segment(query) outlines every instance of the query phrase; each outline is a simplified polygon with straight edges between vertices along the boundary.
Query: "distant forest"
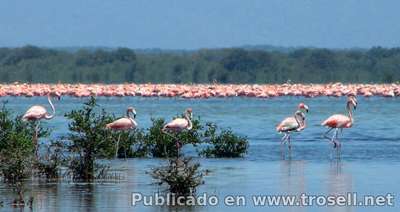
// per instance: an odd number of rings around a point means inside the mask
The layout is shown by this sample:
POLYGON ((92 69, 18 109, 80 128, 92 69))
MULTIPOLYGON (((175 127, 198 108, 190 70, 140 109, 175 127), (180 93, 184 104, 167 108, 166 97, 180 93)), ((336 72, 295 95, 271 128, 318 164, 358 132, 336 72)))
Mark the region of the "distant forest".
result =
POLYGON ((387 83, 400 81, 400 48, 382 48, 338 50, 311 48, 296 48, 284 50, 275 49, 269 50, 253 48, 204 49, 193 51, 156 51, 134 50, 126 48, 105 49, 101 48, 69 50, 63 49, 40 48, 31 45, 18 48, 0 48, 0 82, 4 83, 19 82, 42 83, 55 83, 59 82, 72 83, 122 83, 126 82, 145 83, 210 83, 214 82, 223 83, 284 83, 289 81, 295 83, 359 82, 366 83, 387 83))

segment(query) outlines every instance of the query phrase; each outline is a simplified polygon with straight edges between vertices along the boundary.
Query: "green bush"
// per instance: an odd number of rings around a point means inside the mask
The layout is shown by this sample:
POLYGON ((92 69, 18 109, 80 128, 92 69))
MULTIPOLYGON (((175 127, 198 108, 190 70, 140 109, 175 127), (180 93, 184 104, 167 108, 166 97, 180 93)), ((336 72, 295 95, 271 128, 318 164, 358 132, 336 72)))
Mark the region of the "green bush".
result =
MULTIPOLYGON (((34 155, 35 148, 32 139, 34 131, 33 125, 22 121, 20 116, 14 117, 10 111, 3 105, 0 111, 0 172, 3 181, 13 189, 17 196, 13 201, 13 205, 17 207, 22 207, 25 205, 24 196, 24 190, 25 180, 31 176, 33 172, 33 168, 35 164, 34 155)), ((39 134, 44 134, 43 130, 39 128, 39 134)))
POLYGON ((196 189, 199 185, 204 184, 203 177, 203 173, 200 169, 199 171, 200 165, 199 163, 192 163, 192 158, 173 158, 175 159, 170 159, 168 164, 169 165, 153 169, 150 174, 157 182, 157 184, 161 185, 166 184, 168 187, 168 191, 172 193, 176 196, 184 196, 193 195, 196 191, 196 189))
POLYGON ((14 183, 21 181, 29 176, 34 159, 34 146, 32 142, 32 134, 29 130, 27 124, 21 121, 20 117, 11 118, 11 114, 4 106, 0 112, 0 126, 1 130, 0 141, 0 170, 4 181, 14 183))
POLYGON ((149 146, 145 142, 145 138, 146 134, 143 129, 135 129, 133 130, 113 132, 112 133, 112 137, 117 139, 119 135, 120 137, 120 141, 118 151, 118 158, 126 158, 145 157, 149 156, 150 152, 149 146))
POLYGON ((208 140, 204 142, 209 145, 204 149, 199 151, 200 155, 208 157, 242 157, 247 151, 249 145, 247 140, 245 137, 241 137, 236 135, 230 130, 223 130, 218 134, 217 132, 218 128, 215 124, 211 123, 206 123, 206 129, 204 135, 208 140))
POLYGON ((176 142, 179 141, 182 147, 187 144, 191 144, 195 146, 201 142, 201 131, 202 127, 200 124, 199 118, 191 120, 193 126, 191 130, 185 130, 179 133, 169 133, 172 135, 165 134, 162 130, 163 126, 166 124, 165 120, 161 118, 157 119, 152 118, 152 126, 148 130, 148 132, 144 138, 145 139, 144 144, 147 145, 149 150, 150 150, 151 156, 156 157, 174 157, 178 156, 178 150, 177 152, 176 142))
POLYGON ((117 138, 120 134, 120 147, 118 153, 118 157, 131 157, 145 157, 149 156, 158 158, 171 157, 177 157, 178 153, 176 143, 178 140, 182 146, 190 144, 196 147, 201 144, 207 144, 208 146, 204 149, 199 151, 199 154, 206 157, 242 157, 247 151, 249 145, 247 139, 236 135, 230 130, 223 130, 219 132, 217 126, 212 123, 207 123, 205 127, 200 123, 200 118, 198 117, 192 120, 193 128, 190 130, 185 130, 179 133, 173 133, 167 134, 161 131, 166 122, 161 118, 151 118, 152 124, 146 132, 140 129, 123 132, 114 132, 113 138, 117 138))
POLYGON ((68 140, 67 149, 71 156, 68 166, 73 176, 74 181, 75 180, 91 181, 95 179, 95 159, 101 157, 112 157, 114 154, 114 141, 110 135, 109 130, 105 129, 105 125, 113 120, 111 116, 107 114, 104 110, 97 111, 98 106, 94 97, 91 97, 84 105, 82 109, 72 111, 64 115, 70 120, 69 127, 70 132, 66 138, 68 140))

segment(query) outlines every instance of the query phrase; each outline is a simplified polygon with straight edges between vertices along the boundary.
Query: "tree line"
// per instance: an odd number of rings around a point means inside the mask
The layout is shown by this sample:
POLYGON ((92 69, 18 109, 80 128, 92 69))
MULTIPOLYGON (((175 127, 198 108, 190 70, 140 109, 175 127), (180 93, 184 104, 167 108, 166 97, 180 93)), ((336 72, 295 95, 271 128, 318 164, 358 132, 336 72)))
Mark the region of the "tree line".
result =
POLYGON ((127 82, 142 83, 214 83, 284 83, 289 81, 295 83, 322 83, 333 82, 388 83, 400 81, 400 48, 388 48, 376 47, 368 49, 349 49, 345 50, 310 48, 296 48, 285 51, 242 48, 210 49, 202 49, 194 51, 137 51, 127 48, 105 49, 100 48, 88 49, 83 48, 75 51, 69 51, 60 49, 44 48, 29 45, 24 47, 12 48, 0 48, 0 82, 5 83, 18 82, 41 83, 123 83, 127 82))

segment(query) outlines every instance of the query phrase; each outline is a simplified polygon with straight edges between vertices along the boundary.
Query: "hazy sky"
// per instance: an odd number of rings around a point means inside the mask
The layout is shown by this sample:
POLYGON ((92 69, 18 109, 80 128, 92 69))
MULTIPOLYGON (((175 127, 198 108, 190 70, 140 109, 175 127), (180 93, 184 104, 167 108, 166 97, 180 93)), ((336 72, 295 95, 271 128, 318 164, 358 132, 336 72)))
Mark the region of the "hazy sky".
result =
POLYGON ((18 46, 29 44, 52 47, 57 46, 107 46, 111 47, 122 46, 133 48, 156 48, 183 49, 223 47, 246 45, 265 44, 283 46, 309 46, 342 48, 357 47, 384 46, 389 47, 400 46, 400 1, 396 0, 69 0, 65 1, 53 0, 0 0, 0 46, 18 46))

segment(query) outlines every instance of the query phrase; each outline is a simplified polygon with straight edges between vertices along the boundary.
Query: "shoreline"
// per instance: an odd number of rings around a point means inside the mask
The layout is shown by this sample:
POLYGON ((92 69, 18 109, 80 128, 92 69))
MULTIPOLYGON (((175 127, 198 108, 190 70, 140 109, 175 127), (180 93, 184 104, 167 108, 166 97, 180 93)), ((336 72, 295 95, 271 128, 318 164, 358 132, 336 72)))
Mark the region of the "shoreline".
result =
POLYGON ((400 96, 400 84, 395 83, 389 84, 345 84, 339 83, 317 84, 149 84, 135 84, 131 83, 119 84, 69 84, 65 83, 49 84, 42 84, 14 83, 12 84, 0 84, 0 97, 9 96, 23 96, 27 97, 40 96, 45 96, 50 93, 57 92, 62 95, 78 97, 99 96, 113 96, 118 97, 129 96, 152 97, 170 97, 193 98, 230 97, 245 97, 268 98, 283 96, 300 96, 307 97, 330 96, 338 97, 349 95, 356 95, 368 97, 374 96, 393 97, 400 96))

